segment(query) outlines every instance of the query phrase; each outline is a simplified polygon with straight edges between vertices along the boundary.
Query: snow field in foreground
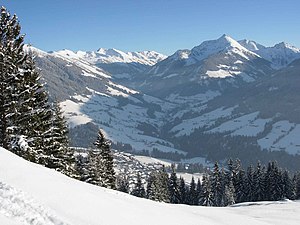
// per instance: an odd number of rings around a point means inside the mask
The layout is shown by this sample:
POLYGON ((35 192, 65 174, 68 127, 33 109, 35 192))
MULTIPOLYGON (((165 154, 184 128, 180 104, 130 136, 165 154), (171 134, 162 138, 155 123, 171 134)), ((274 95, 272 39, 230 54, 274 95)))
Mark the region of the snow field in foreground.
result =
POLYGON ((247 203, 225 208, 178 205, 165 204, 138 198, 130 195, 84 183, 67 177, 57 172, 29 162, 22 159, 4 149, 0 148, 0 193, 1 198, 0 221, 0 225, 31 224, 50 224, 61 225, 65 224, 76 225, 137 225, 144 224, 149 225, 153 224, 157 225, 161 224, 168 225, 195 225, 199 224, 214 225, 294 225, 299 224, 300 218, 300 202, 284 201, 276 202, 247 203), (39 218, 40 223, 32 223, 34 218, 39 218), (27 209, 20 213, 19 208, 27 209), (7 205, 3 205, 3 201, 8 201, 7 205))

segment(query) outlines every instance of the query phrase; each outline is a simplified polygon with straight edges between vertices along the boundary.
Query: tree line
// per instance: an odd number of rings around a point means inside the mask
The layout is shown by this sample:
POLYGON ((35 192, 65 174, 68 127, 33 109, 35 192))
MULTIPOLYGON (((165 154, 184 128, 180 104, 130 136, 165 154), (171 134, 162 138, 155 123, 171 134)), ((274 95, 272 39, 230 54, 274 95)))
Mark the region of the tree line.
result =
POLYGON ((300 199, 300 172, 291 176, 288 171, 280 168, 276 162, 271 162, 266 166, 258 162, 254 168, 251 164, 246 170, 243 169, 239 160, 234 161, 229 160, 226 168, 220 168, 216 162, 213 169, 210 173, 203 173, 202 180, 198 179, 197 183, 193 177, 188 185, 184 178, 176 176, 175 165, 172 165, 172 171, 169 175, 163 166, 160 170, 154 171, 148 176, 146 187, 142 185, 141 180, 139 175, 132 189, 129 188, 128 180, 124 179, 116 186, 118 190, 140 197, 162 202, 177 204, 182 204, 206 206, 216 206, 221 207, 243 202, 270 201, 276 201, 286 199, 292 199, 290 200, 300 199))

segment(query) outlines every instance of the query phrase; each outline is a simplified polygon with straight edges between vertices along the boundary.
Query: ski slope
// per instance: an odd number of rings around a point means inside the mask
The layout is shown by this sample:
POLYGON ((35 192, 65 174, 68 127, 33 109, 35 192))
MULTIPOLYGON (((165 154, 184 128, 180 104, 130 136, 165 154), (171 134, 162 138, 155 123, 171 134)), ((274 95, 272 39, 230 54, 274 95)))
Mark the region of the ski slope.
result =
POLYGON ((95 186, 69 178, 57 172, 29 162, 24 160, 0 147, 0 225, 13 225, 18 224, 29 225, 38 225, 42 224, 53 225, 136 225, 144 224, 151 225, 167 224, 178 225, 194 225, 198 224, 215 225, 291 225, 299 224, 300 218, 300 202, 285 201, 277 202, 246 203, 225 208, 176 205, 161 203, 139 198, 115 191, 95 186))

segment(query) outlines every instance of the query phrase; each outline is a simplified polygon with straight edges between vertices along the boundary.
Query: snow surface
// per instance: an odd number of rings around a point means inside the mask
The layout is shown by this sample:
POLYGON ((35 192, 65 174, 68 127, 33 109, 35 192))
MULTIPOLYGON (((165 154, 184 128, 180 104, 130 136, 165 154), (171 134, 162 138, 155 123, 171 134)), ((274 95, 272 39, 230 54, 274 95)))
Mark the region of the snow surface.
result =
POLYGON ((62 50, 55 53, 57 54, 65 56, 63 57, 68 57, 86 60, 88 62, 92 64, 103 63, 109 64, 110 63, 137 63, 151 66, 162 60, 166 58, 166 56, 162 54, 152 51, 128 52, 124 52, 120 50, 112 48, 113 49, 107 49, 101 48, 97 50, 99 51, 89 51, 91 52, 79 51, 75 52, 68 50, 62 50))
POLYGON ((171 132, 176 132, 175 136, 179 136, 188 135, 192 133, 195 129, 209 127, 215 124, 215 121, 220 118, 222 118, 229 117, 232 113, 235 108, 236 107, 232 107, 224 109, 224 107, 222 107, 215 110, 197 117, 191 119, 183 120, 183 122, 175 126, 171 129, 171 132))
POLYGON ((53 170, 45 168, 43 166, 31 163, 11 153, 4 149, 0 148, 0 196, 7 196, 3 199, 9 202, 4 208, 0 200, 0 219, 1 225, 14 225, 18 224, 29 225, 98 225, 102 224, 109 225, 114 225, 121 224, 125 225, 156 224, 193 225, 197 224, 218 225, 298 225, 300 218, 300 202, 286 201, 273 202, 245 203, 224 208, 178 205, 174 205, 156 202, 131 196, 127 194, 95 186, 69 178, 53 170))
POLYGON ((242 40, 238 42, 243 46, 249 50, 254 52, 263 58, 271 62, 272 63, 271 65, 274 69, 278 69, 282 68, 286 66, 293 61, 300 58, 300 49, 289 44, 284 42, 279 43, 271 47, 266 47, 255 42, 255 41, 246 40, 242 40))
POLYGON ((250 58, 246 55, 256 56, 254 57, 259 57, 258 55, 250 51, 241 45, 236 41, 232 38, 227 35, 224 34, 224 35, 219 38, 220 39, 205 41, 201 44, 199 46, 195 47, 191 50, 191 56, 199 61, 209 57, 210 56, 219 52, 226 51, 230 51, 241 56, 242 57, 247 60, 250 58))
POLYGON ((263 119, 257 118, 259 114, 259 112, 255 112, 253 113, 244 115, 221 124, 221 125, 207 132, 212 133, 216 133, 216 132, 220 133, 227 132, 231 132, 231 135, 235 136, 236 135, 252 136, 256 136, 261 132, 263 131, 267 122, 271 121, 271 119, 263 119))

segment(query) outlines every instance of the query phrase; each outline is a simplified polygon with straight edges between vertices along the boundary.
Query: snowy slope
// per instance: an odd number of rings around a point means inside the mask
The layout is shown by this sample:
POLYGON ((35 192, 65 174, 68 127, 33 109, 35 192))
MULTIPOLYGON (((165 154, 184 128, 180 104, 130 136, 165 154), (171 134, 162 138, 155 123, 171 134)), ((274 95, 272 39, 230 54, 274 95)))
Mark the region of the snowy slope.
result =
POLYGON ((162 54, 158 53, 154 51, 129 52, 124 52, 120 50, 114 49, 107 49, 101 48, 96 51, 88 52, 79 51, 75 53, 77 56, 82 58, 94 64, 103 63, 137 63, 151 66, 155 64, 159 61, 163 60, 166 56, 162 54))
POLYGON ((300 58, 300 49, 289 44, 284 42, 279 43, 271 47, 266 47, 255 42, 255 41, 246 40, 242 40, 238 42, 243 46, 249 50, 254 52, 263 58, 271 62, 272 67, 276 69, 284 68, 285 67, 289 64, 295 60, 300 58))
POLYGON ((140 86, 136 86, 142 91, 149 94, 153 92, 156 97, 164 97, 179 91, 183 95, 191 96, 191 93, 198 94, 200 90, 218 91, 229 87, 242 85, 245 83, 253 82, 266 76, 273 71, 268 61, 262 58, 254 52, 249 50, 227 35, 224 35, 215 40, 204 41, 200 45, 196 46, 190 50, 178 50, 172 55, 154 65, 148 72, 140 75, 140 86))
POLYGON ((61 225, 97 225, 101 224, 110 225, 122 224, 125 225, 156 224, 193 225, 197 224, 220 225, 231 225, 240 224, 242 220, 244 225, 271 225, 293 225, 298 224, 300 217, 300 211, 299 202, 284 201, 282 202, 264 202, 252 204, 246 203, 232 207, 223 208, 203 207, 194 207, 182 205, 173 205, 137 198, 126 194, 80 182, 69 178, 52 170, 43 167, 26 161, 1 148, 0 151, 0 166, 1 196, 6 196, 5 201, 9 203, 4 208, 0 201, 0 219, 1 225, 18 224, 30 225, 34 224, 61 225), (20 208, 24 209, 20 212, 20 208))

